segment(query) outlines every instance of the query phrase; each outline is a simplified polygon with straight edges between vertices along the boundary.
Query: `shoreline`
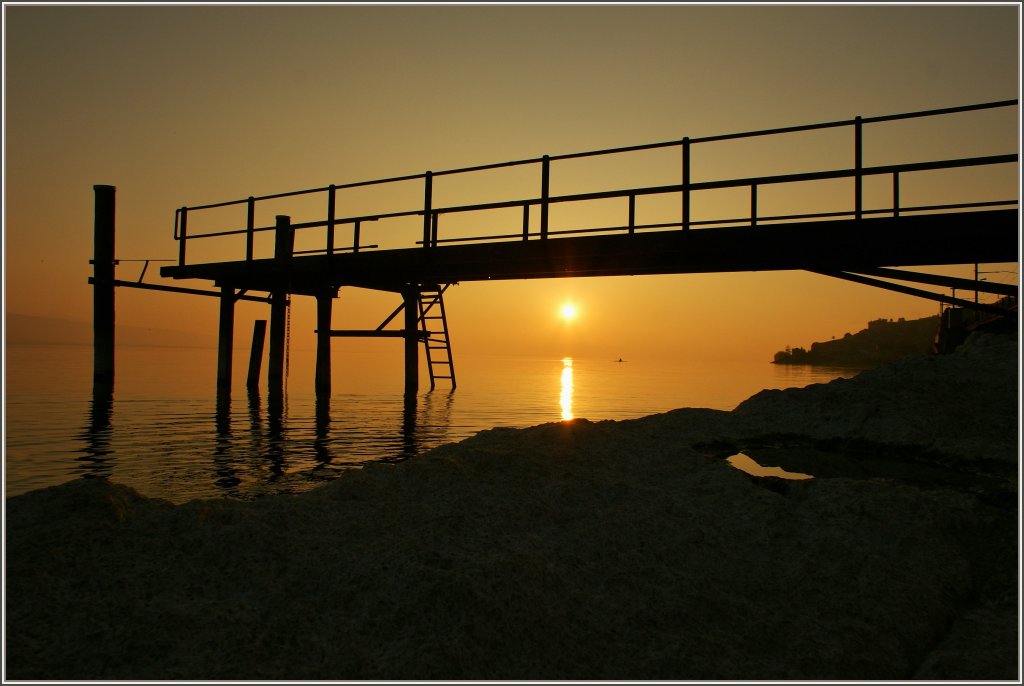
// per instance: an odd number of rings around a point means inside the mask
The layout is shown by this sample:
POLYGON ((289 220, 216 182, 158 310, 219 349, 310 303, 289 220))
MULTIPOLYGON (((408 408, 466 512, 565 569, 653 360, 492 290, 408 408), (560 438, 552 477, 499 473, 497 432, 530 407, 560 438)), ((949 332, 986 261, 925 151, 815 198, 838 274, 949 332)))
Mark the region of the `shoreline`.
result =
POLYGON ((1009 679, 1017 677, 1016 558, 1018 423, 1017 339, 976 337, 966 348, 942 358, 910 358, 831 383, 756 394, 730 412, 687 408, 633 420, 553 423, 522 429, 491 429, 399 464, 370 464, 307 493, 248 501, 210 500, 171 505, 102 479, 80 480, 7 498, 7 676, 16 679, 1009 679), (799 482, 751 477, 723 462, 730 450, 826 461, 831 450, 850 464, 799 482), (893 472, 848 473, 876 462, 893 472))

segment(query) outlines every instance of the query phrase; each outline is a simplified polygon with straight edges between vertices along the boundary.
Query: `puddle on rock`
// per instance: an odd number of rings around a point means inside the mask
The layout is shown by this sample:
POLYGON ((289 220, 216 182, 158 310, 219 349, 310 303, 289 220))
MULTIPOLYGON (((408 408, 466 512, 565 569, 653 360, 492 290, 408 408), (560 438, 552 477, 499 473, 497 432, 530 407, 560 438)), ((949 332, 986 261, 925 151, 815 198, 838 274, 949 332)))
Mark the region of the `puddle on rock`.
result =
POLYGON ((717 453, 733 467, 757 477, 772 477, 791 480, 819 479, 823 478, 886 479, 926 485, 985 490, 994 487, 1005 488, 1004 482, 984 475, 962 471, 908 456, 902 456, 886 449, 849 451, 791 444, 785 445, 733 446, 731 450, 717 453))
POLYGON ((744 453, 740 452, 725 459, 733 467, 753 476, 762 477, 773 477, 791 480, 799 480, 814 479, 813 475, 804 473, 788 471, 778 466, 765 466, 760 464, 744 453))

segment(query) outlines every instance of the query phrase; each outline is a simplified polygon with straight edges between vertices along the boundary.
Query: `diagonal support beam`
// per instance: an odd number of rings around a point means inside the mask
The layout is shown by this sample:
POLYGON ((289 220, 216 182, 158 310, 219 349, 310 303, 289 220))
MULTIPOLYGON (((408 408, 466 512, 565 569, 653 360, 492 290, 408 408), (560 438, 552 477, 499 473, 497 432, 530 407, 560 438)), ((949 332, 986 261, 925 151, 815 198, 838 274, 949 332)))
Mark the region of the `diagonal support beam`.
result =
POLYGON ((878 268, 860 268, 849 271, 853 273, 935 285, 962 290, 1015 296, 1019 293, 1017 285, 984 281, 903 270, 877 267, 878 268))
POLYGON ((377 331, 381 331, 392 321, 401 313, 405 310, 405 303, 403 302, 376 328, 377 331))
POLYGON ((1017 316, 1017 312, 1004 308, 954 297, 880 280, 842 271, 832 271, 806 270, 814 273, 876 287, 962 307, 1015 318, 1017 316))

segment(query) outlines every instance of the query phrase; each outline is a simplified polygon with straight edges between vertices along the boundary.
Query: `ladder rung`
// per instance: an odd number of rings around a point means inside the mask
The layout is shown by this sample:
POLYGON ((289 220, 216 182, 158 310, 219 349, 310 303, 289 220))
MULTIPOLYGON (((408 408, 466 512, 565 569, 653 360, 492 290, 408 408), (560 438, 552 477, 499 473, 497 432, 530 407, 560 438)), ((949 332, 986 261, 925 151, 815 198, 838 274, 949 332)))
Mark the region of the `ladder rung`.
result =
POLYGON ((449 379, 453 378, 452 376, 444 375, 445 376, 439 375, 434 375, 435 376, 432 378, 438 379, 449 379))

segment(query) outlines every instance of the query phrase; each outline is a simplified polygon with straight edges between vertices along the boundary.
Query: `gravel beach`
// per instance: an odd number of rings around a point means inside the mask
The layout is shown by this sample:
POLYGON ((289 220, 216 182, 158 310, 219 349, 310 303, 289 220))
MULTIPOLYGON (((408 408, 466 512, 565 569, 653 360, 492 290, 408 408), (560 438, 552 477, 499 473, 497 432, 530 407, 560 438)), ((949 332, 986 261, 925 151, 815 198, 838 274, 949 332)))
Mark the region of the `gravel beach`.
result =
POLYGON ((846 380, 755 395, 731 412, 689 408, 626 422, 576 420, 522 429, 494 429, 399 464, 372 464, 305 494, 241 501, 211 500, 172 505, 103 479, 82 479, 6 499, 6 678, 18 680, 627 680, 1018 679, 1019 351, 1016 337, 976 336, 952 355, 907 358, 846 380), (730 466, 724 458, 742 451, 759 462, 814 475, 803 481, 753 477, 730 466))

